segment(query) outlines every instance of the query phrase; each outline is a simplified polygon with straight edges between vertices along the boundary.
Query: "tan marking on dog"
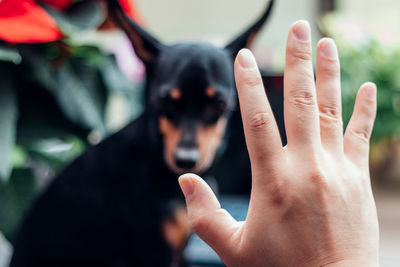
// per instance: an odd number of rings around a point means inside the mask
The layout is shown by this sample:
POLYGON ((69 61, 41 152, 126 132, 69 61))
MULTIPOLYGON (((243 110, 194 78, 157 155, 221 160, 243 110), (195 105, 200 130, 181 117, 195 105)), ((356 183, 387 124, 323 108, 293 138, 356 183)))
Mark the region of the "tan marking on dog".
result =
POLYGON ((177 147, 179 141, 182 135, 182 129, 179 128, 174 125, 170 120, 163 116, 159 118, 159 130, 163 137, 164 147, 164 158, 166 162, 170 169, 177 173, 180 173, 178 168, 175 164, 175 154, 177 147))
POLYGON ((200 159, 198 163, 195 168, 195 169, 199 171, 207 169, 212 163, 214 159, 216 151, 219 147, 221 145, 224 135, 227 123, 226 118, 220 118, 214 125, 206 126, 200 126, 197 131, 197 141, 200 154, 200 159))
POLYGON ((160 117, 159 122, 159 130, 163 137, 164 147, 164 158, 169 168, 177 174, 182 174, 187 172, 200 173, 210 167, 214 159, 216 151, 221 144, 225 131, 227 122, 226 118, 222 118, 213 125, 207 126, 199 126, 196 130, 196 142, 198 146, 200 157, 195 167, 190 170, 185 170, 176 166, 175 161, 175 155, 178 144, 182 135, 182 129, 177 127, 169 120, 165 117, 160 117))
POLYGON ((186 208, 179 208, 174 213, 173 217, 163 222, 162 228, 164 236, 168 244, 172 247, 175 252, 183 251, 184 247, 186 246, 187 240, 189 236, 190 230, 188 222, 186 208))
POLYGON ((210 87, 208 87, 205 91, 206 96, 210 97, 211 98, 215 96, 216 92, 214 88, 210 87))
POLYGON ((177 100, 181 99, 182 95, 182 93, 179 89, 175 88, 173 89, 169 92, 170 97, 175 100, 177 100))

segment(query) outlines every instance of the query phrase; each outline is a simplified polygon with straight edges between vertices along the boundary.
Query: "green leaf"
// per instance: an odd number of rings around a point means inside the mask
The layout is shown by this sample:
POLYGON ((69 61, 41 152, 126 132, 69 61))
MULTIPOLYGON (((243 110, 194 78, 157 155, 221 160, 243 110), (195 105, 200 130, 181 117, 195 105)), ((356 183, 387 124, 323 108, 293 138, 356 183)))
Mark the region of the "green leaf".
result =
POLYGON ((77 4, 73 5, 68 11, 67 15, 70 22, 77 27, 81 29, 93 29, 97 28, 104 22, 106 15, 104 11, 101 7, 99 1, 87 0, 77 4))
POLYGON ((84 74, 82 79, 75 74, 73 69, 70 66, 66 65, 55 73, 47 73, 52 75, 52 85, 47 88, 53 93, 62 109, 69 119, 90 129, 96 129, 103 133, 104 129, 101 106, 98 102, 100 97, 97 93, 95 88, 89 88, 83 79, 85 79, 84 74))
POLYGON ((106 15, 100 5, 99 1, 91 0, 87 0, 81 2, 74 5, 66 12, 61 12, 50 7, 45 5, 43 5, 46 10, 56 21, 61 30, 68 35, 72 35, 83 31, 91 30, 95 30, 104 22, 106 15))
POLYGON ((100 70, 104 81, 106 85, 109 90, 126 94, 130 94, 137 89, 132 81, 128 80, 119 68, 114 57, 110 56, 108 57, 104 57, 105 64, 103 66, 100 70))
POLYGON ((400 50, 397 48, 388 48, 376 41, 372 40, 370 42, 362 46, 352 48, 349 46, 339 47, 341 58, 343 110, 344 119, 345 125, 349 120, 352 112, 358 89, 363 82, 370 81, 376 83, 378 89, 377 96, 377 104, 378 108, 377 113, 372 140, 375 141, 396 136, 400 136, 400 81, 398 74, 400 70, 400 50))
POLYGON ((22 58, 17 49, 15 48, 0 46, 0 60, 3 61, 11 62, 15 64, 20 64, 22 60, 22 58))
POLYGON ((88 64, 101 70, 103 68, 108 64, 107 60, 107 56, 105 56, 103 52, 97 47, 84 45, 80 45, 78 46, 74 46, 72 52, 75 58, 78 58, 86 60, 88 64))
POLYGON ((33 199, 37 196, 38 188, 33 176, 31 169, 15 169, 8 183, 2 182, 0 180, 0 231, 2 231, 8 240, 13 241, 14 237, 15 231, 31 203, 33 199))
POLYGON ((22 146, 17 146, 19 145, 15 146, 14 150, 12 154, 12 167, 15 168, 21 168, 25 166, 27 161, 27 154, 25 150, 24 150, 22 146))
POLYGON ((38 141, 34 144, 33 144, 27 149, 31 159, 43 163, 48 166, 54 171, 57 171, 73 160, 81 154, 85 150, 85 145, 77 138, 70 138, 67 140, 63 140, 54 138, 52 139, 45 139, 38 141))
POLYGON ((34 53, 27 53, 26 57, 32 65, 34 73, 40 84, 50 92, 53 96, 66 117, 76 124, 88 129, 97 131, 103 136, 105 132, 104 119, 104 110, 105 102, 104 87, 99 78, 97 69, 85 63, 85 60, 71 59, 58 69, 54 70, 43 56, 38 55, 34 53))
POLYGON ((39 85, 35 82, 25 77, 18 84, 19 91, 18 96, 19 110, 17 143, 24 148, 30 147, 39 140, 51 138, 66 139, 72 136, 76 136, 85 141, 90 130, 74 123, 69 119, 66 116, 51 93, 46 89, 39 85))
POLYGON ((11 244, 9 242, 3 235, 0 231, 0 266, 9 266, 10 261, 13 253, 13 249, 11 244))
POLYGON ((15 145, 16 135, 16 126, 18 113, 17 106, 16 96, 12 86, 12 78, 8 75, 3 75, 2 79, 2 83, 0 93, 0 179, 4 180, 8 179, 11 172, 12 166, 11 156, 15 145))
POLYGON ((123 95, 127 101, 129 106, 130 112, 130 119, 133 119, 137 117, 143 112, 144 108, 144 83, 135 83, 126 78, 118 66, 114 56, 104 57, 105 64, 100 70, 103 80, 106 86, 110 93, 109 101, 111 97, 117 95, 123 95))

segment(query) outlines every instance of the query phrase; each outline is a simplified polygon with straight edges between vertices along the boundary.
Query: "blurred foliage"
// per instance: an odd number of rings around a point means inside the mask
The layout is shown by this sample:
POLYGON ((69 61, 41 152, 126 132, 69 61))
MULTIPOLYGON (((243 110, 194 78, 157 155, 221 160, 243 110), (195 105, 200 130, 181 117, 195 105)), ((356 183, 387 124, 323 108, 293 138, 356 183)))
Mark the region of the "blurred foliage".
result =
POLYGON ((370 171, 372 179, 377 184, 394 188, 400 186, 400 169, 398 168, 400 160, 400 50, 400 44, 396 45, 383 43, 374 37, 361 25, 339 14, 332 13, 326 15, 323 19, 321 24, 322 32, 335 39, 339 49, 341 67, 343 111, 344 123, 346 125, 351 117, 357 93, 360 85, 367 81, 373 81, 377 86, 377 113, 373 133, 371 138, 370 159, 370 171))
POLYGON ((0 78, 2 86, 0 92, 0 230, 9 240, 13 240, 13 236, 20 220, 35 197, 57 171, 82 153, 88 145, 97 143, 115 130, 108 127, 107 116, 110 100, 114 95, 123 96, 131 106, 130 115, 138 113, 134 106, 140 106, 142 83, 129 81, 123 74, 118 66, 114 56, 94 45, 74 44, 74 38, 97 30, 107 17, 97 1, 79 1, 64 12, 43 5, 56 20, 66 37, 60 41, 38 44, 11 44, 0 42, 0 78))
POLYGON ((0 181, 0 228, 7 238, 10 239, 21 218, 26 211, 36 194, 37 188, 33 175, 32 170, 28 168, 19 168, 14 170, 10 179, 8 182, 0 181))
POLYGON ((322 18, 320 26, 325 35, 333 38, 338 46, 341 68, 343 115, 345 126, 351 117, 358 89, 363 83, 369 81, 374 82, 377 86, 377 114, 372 138, 373 144, 389 139, 395 138, 400 136, 400 46, 390 46, 383 43, 372 36, 366 29, 352 21, 338 14, 332 13, 328 13, 322 18))
POLYGON ((370 40, 365 44, 355 47, 343 45, 339 47, 341 65, 343 106, 344 121, 347 123, 350 118, 354 104, 357 91, 361 84, 367 81, 371 81, 375 83, 378 89, 377 94, 378 107, 372 140, 377 141, 388 138, 399 136, 400 132, 400 49, 387 48, 375 40, 370 40))

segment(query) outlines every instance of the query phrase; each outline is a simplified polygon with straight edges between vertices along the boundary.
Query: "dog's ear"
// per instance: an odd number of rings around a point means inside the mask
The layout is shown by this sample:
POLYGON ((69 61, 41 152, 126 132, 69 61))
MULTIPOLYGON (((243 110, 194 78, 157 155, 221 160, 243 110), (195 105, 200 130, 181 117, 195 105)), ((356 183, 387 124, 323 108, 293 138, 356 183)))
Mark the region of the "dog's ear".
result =
POLYGON ((157 39, 152 36, 141 27, 129 18, 127 14, 123 10, 118 0, 107 0, 108 8, 110 14, 117 25, 125 32, 127 36, 130 40, 135 50, 136 55, 143 61, 146 66, 153 63, 161 50, 163 49, 164 45, 160 43, 157 39))
POLYGON ((274 0, 270 0, 268 5, 266 9, 258 20, 253 24, 244 32, 237 37, 225 47, 231 54, 235 58, 240 49, 249 47, 257 34, 262 27, 263 25, 270 16, 271 12, 274 2, 274 0))

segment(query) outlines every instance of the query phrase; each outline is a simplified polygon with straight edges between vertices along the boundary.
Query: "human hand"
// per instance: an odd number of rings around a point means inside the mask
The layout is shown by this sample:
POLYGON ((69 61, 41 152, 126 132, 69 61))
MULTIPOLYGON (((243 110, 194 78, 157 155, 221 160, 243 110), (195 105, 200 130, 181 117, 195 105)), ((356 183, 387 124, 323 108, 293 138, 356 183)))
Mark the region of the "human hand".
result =
POLYGON ((248 50, 243 50, 238 54, 235 64, 235 74, 246 140, 252 167, 252 190, 246 222, 236 222, 226 210, 221 209, 219 202, 207 184, 199 177, 193 174, 187 174, 180 177, 179 182, 186 199, 189 223, 194 232, 214 249, 227 266, 378 266, 378 243, 379 235, 376 209, 370 184, 368 160, 370 136, 376 112, 376 86, 370 82, 362 85, 358 93, 352 117, 344 135, 341 116, 340 71, 336 47, 332 39, 322 39, 317 45, 316 78, 314 82, 310 36, 310 28, 307 22, 299 21, 292 26, 288 35, 284 84, 284 115, 288 144, 282 147, 278 130, 253 56, 248 50))

